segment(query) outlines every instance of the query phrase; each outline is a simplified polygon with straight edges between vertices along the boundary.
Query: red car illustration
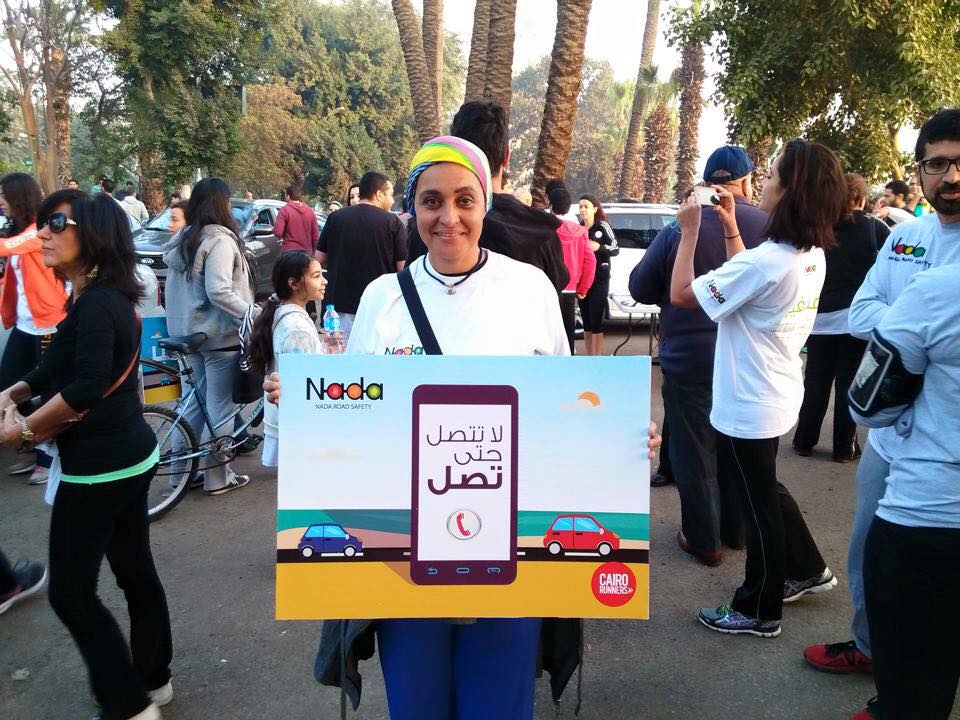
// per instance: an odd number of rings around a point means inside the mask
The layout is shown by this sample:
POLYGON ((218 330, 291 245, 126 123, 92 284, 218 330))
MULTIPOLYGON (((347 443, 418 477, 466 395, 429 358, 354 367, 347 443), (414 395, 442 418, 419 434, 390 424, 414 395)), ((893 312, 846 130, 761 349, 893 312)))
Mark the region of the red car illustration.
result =
POLYGON ((620 539, 618 535, 602 527, 596 519, 589 515, 571 514, 567 515, 557 515, 543 539, 544 546, 551 555, 557 556, 566 551, 575 551, 596 552, 603 556, 609 555, 612 550, 618 550, 620 546, 620 539))

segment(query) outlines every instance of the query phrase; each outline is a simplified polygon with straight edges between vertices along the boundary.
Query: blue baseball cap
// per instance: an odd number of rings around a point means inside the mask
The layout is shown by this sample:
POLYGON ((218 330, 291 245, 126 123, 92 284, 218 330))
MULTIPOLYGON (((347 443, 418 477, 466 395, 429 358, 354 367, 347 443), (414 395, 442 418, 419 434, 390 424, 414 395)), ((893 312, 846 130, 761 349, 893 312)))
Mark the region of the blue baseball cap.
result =
POLYGON ((709 157, 706 163, 703 177, 705 182, 720 184, 743 178, 754 170, 754 164, 747 154, 743 147, 738 146, 726 145, 715 150, 709 157))

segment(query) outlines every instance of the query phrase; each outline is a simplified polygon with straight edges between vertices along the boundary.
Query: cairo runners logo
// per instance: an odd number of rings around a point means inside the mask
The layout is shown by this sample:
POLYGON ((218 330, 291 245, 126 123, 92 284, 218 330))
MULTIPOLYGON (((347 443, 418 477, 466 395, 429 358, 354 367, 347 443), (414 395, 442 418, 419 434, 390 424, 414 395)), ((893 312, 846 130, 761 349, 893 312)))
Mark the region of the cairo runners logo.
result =
POLYGON ((600 603, 609 607, 619 607, 626 604, 636 595, 637 583, 635 575, 627 565, 617 562, 608 562, 599 566, 593 575, 591 583, 593 594, 600 603))

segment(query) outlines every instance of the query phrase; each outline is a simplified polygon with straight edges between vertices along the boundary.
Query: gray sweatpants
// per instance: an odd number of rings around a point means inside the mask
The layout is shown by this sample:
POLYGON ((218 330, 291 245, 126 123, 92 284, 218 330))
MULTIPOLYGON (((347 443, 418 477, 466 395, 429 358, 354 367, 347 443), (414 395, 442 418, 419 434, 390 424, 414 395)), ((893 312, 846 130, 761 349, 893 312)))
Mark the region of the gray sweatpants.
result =
MULTIPOLYGON (((233 380, 239 357, 239 351, 202 351, 188 355, 188 361, 194 372, 194 378, 200 392, 205 396, 207 411, 214 426, 216 436, 230 435, 233 431, 232 423, 221 427, 217 427, 234 412, 237 406, 232 400, 233 380)), ((212 455, 201 458, 200 466, 204 475, 204 491, 211 491, 219 489, 232 482, 235 474, 229 464, 203 468, 221 462, 212 455)), ((194 398, 185 412, 185 417, 195 431, 201 443, 210 439, 210 433, 206 428, 201 408, 194 398)))

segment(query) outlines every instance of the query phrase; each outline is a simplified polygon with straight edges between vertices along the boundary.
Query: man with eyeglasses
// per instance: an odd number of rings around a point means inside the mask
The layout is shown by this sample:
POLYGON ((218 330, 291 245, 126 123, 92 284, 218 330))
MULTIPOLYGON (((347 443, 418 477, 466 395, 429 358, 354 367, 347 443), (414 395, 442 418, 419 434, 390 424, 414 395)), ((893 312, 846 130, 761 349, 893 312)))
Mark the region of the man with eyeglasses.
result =
MULTIPOLYGON (((960 109, 946 109, 935 114, 922 126, 916 145, 917 174, 924 195, 935 212, 894 228, 853 301, 849 315, 850 333, 866 340, 885 316, 893 303, 916 274, 931 268, 960 263, 960 109)), ((807 662, 819 670, 837 673, 872 672, 873 667, 863 583, 863 561, 866 536, 885 489, 891 461, 898 456, 902 440, 894 427, 871 430, 856 475, 857 502, 848 558, 848 575, 854 614, 852 625, 854 639, 847 642, 810 646, 803 651, 807 662)), ((934 307, 916 307, 917 318, 929 318, 939 311, 934 307)), ((873 716, 860 714, 857 719, 873 716)))

